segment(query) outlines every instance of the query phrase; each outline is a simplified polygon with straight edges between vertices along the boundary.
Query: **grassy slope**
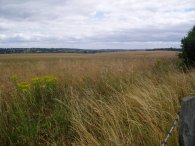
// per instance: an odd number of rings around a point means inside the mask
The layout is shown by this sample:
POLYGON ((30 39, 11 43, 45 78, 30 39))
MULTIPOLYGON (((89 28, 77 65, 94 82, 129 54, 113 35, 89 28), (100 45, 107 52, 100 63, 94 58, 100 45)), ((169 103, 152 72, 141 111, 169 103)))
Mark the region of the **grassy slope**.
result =
MULTIPOLYGON (((185 73, 177 67, 177 63, 176 52, 143 52, 107 53, 87 55, 73 54, 43 54, 13 55, 0 55, 0 95, 1 99, 0 116, 0 143, 4 145, 47 145, 51 144, 56 145, 109 145, 154 146, 159 145, 170 127, 175 115, 179 108, 179 101, 184 96, 190 94, 195 82, 195 74, 193 71, 185 73), (46 77, 43 76, 50 75, 46 77)), ((173 146, 178 145, 177 130, 175 130, 173 135, 169 141, 168 145, 173 146)))

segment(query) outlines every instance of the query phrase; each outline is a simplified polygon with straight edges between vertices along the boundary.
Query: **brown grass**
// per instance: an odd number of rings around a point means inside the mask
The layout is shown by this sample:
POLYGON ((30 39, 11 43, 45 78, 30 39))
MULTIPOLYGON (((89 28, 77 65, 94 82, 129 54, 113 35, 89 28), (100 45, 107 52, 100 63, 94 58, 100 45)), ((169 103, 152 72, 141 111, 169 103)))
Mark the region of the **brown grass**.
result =
MULTIPOLYGON (((50 75, 57 77, 59 84, 59 93, 56 98, 61 105, 66 103, 71 112, 70 122, 73 133, 67 140, 67 133, 63 133, 57 138, 55 137, 51 139, 45 136, 45 143, 38 139, 36 143, 31 142, 34 140, 25 135, 19 141, 27 145, 45 145, 49 144, 58 145, 98 145, 115 145, 119 146, 123 145, 140 146, 154 146, 159 145, 170 127, 176 113, 180 106, 179 102, 182 97, 189 94, 195 83, 195 75, 193 71, 185 73, 180 69, 178 69, 178 60, 176 56, 177 52, 163 51, 151 51, 149 52, 143 51, 135 52, 104 53, 96 54, 26 54, 0 55, 0 95, 3 101, 10 101, 16 96, 16 88, 13 82, 10 78, 14 76, 17 78, 17 82, 28 82, 34 77, 40 77, 50 75), (67 104, 64 100, 68 100, 67 104)), ((173 146, 178 145, 177 129, 169 141, 168 145, 173 146)), ((3 141, 9 142, 13 139, 2 134, 3 141)), ((10 129, 15 128, 14 125, 9 126, 10 129)), ((58 129, 61 126, 57 121, 58 129)), ((62 118, 60 122, 64 122, 62 118)))

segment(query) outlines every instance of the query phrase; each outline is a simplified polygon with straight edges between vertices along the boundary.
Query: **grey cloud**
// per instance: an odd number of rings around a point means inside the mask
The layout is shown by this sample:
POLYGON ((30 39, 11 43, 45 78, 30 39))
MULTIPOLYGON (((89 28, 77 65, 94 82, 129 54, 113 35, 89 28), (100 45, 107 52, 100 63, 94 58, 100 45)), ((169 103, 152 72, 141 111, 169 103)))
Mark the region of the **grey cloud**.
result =
POLYGON ((15 0, 1 0, 0 3, 0 18, 9 19, 13 20, 14 19, 20 21, 24 20, 25 19, 37 18, 37 21, 39 21, 42 19, 50 19, 50 18, 52 14, 55 15, 56 7, 57 6, 64 5, 66 2, 66 0, 62 1, 63 0, 41 0, 43 1, 35 0, 28 0, 30 1, 24 0, 17 1, 15 0))
POLYGON ((157 45, 166 46, 180 46, 180 40, 195 23, 194 16, 195 18, 195 4, 194 0, 189 0, 178 2, 178 0, 163 0, 165 1, 155 0, 148 1, 142 0, 121 0, 119 1, 111 0, 102 1, 94 0, 28 0, 0 0, 0 47, 12 46, 18 47, 23 46, 28 47, 40 47, 49 46, 59 47, 92 48, 135 48, 156 47, 157 45))
POLYGON ((4 27, 0 26, 0 32, 4 32, 10 30, 4 27))
POLYGON ((152 42, 150 41, 157 42, 161 41, 166 42, 174 41, 176 42, 180 41, 186 34, 189 29, 190 29, 191 25, 188 26, 188 24, 182 24, 184 25, 180 25, 168 28, 157 28, 151 27, 140 29, 134 29, 119 31, 115 31, 110 34, 102 35, 97 36, 89 38, 90 41, 95 42, 122 42, 120 43, 129 42, 137 42, 135 41, 142 42, 152 42))
POLYGON ((23 8, 22 11, 20 8, 14 7, 2 7, 4 8, 0 8, 0 17, 6 19, 13 19, 11 20, 16 19, 16 20, 19 19, 24 19, 28 18, 33 15, 33 12, 32 11, 28 11, 28 10, 27 8, 23 8))

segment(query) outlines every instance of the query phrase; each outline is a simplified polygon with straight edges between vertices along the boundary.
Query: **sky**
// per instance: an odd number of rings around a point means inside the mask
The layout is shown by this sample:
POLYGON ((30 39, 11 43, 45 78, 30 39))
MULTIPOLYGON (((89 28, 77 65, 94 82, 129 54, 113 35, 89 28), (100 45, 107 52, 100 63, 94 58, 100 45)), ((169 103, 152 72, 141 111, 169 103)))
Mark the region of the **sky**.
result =
POLYGON ((140 49, 172 47, 180 47, 180 41, 195 24, 195 0, 0 0, 0 47, 40 47, 59 48, 57 47, 68 48, 95 49, 140 49))

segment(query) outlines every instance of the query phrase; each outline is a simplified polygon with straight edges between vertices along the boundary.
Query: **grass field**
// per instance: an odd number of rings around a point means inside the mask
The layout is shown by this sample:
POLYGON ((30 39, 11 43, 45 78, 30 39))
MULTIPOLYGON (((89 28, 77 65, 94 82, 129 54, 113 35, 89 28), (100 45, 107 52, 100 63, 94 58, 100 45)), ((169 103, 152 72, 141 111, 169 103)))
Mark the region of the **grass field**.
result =
MULTIPOLYGON (((195 84, 195 70, 185 71, 179 66, 180 62, 177 57, 177 52, 165 51, 136 51, 134 52, 102 53, 98 54, 26 54, 0 55, 0 143, 3 145, 49 145, 98 146, 106 146, 110 145, 115 146, 155 146, 160 145, 172 123, 179 108, 181 98, 190 94, 195 84)), ((167 146, 178 146, 178 132, 177 128, 168 143, 167 146)))

